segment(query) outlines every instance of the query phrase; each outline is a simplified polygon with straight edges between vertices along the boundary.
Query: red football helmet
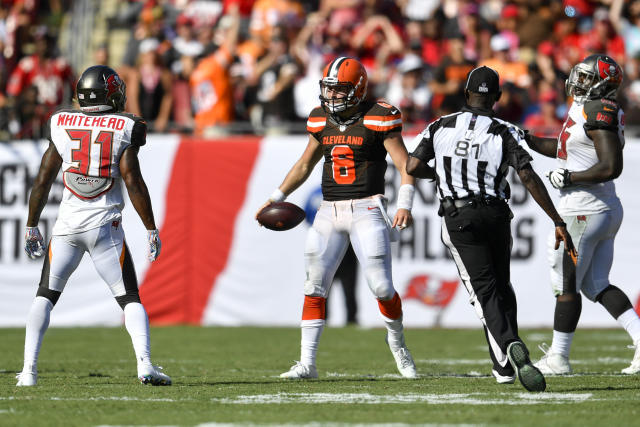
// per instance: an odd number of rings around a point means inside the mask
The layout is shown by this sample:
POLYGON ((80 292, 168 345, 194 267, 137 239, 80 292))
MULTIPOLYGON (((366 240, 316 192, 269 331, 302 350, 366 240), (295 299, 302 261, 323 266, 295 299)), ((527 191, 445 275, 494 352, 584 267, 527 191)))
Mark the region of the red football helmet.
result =
POLYGON ((565 83, 566 93, 579 103, 583 103, 590 99, 611 98, 615 98, 616 93, 622 81, 623 75, 622 70, 618 64, 610 57, 605 55, 595 54, 587 57, 573 67, 568 78, 565 83))
POLYGON ((323 108, 330 113, 336 113, 344 111, 359 104, 366 96, 368 81, 367 73, 363 65, 356 59, 345 57, 339 57, 332 61, 325 67, 320 85, 321 93, 320 98, 323 108))

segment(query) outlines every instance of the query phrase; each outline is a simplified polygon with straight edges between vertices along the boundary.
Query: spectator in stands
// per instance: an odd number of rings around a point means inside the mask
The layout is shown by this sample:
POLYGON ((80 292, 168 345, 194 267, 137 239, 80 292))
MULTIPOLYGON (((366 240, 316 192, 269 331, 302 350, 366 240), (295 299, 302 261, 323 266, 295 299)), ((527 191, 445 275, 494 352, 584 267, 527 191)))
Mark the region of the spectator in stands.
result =
POLYGON ((402 39, 387 16, 383 15, 373 15, 366 19, 364 23, 356 29, 351 40, 351 46, 356 51, 356 55, 367 70, 369 77, 369 83, 372 87, 369 90, 374 97, 379 97, 384 92, 376 92, 376 85, 386 85, 390 76, 391 69, 389 65, 391 58, 402 54, 404 48, 404 44, 402 39))
POLYGON ((432 101, 432 109, 434 116, 440 116, 452 113, 457 111, 465 105, 464 90, 467 75, 475 66, 474 62, 467 60, 464 56, 464 39, 461 33, 456 34, 452 34, 445 44, 445 48, 446 54, 443 58, 439 66, 434 70, 433 77, 429 85, 434 95, 432 101))
POLYGON ((444 49, 441 31, 440 21, 434 18, 430 18, 422 24, 422 58, 427 67, 431 69, 437 67, 442 58, 444 49))
POLYGON ((431 97, 431 91, 424 80, 424 65, 421 58, 415 55, 410 53, 403 58, 398 65, 395 73, 391 79, 388 90, 384 98, 391 104, 399 107, 402 113, 403 122, 407 124, 425 123, 430 117, 429 110, 429 104, 431 97))
POLYGON ((271 38, 268 45, 266 55, 257 62, 256 72, 259 76, 257 91, 257 100, 261 108, 261 126, 268 134, 279 134, 286 133, 291 123, 297 119, 294 96, 294 83, 300 72, 300 68, 292 56, 288 53, 289 49, 285 28, 276 28, 271 31, 271 38))
POLYGON ((545 91, 540 93, 538 104, 539 110, 528 116, 524 122, 524 128, 529 129, 534 135, 542 137, 548 137, 552 138, 557 136, 560 132, 562 127, 562 121, 558 118, 556 113, 557 109, 557 93, 550 88, 545 91))
POLYGON ((222 17, 218 23, 215 38, 223 42, 218 49, 212 54, 201 60, 190 77, 190 84, 194 111, 195 133, 204 136, 211 136, 229 133, 229 126, 234 118, 234 97, 230 69, 236 51, 239 27, 239 21, 237 7, 230 14, 222 17))
POLYGON ((268 43, 271 37, 271 32, 277 27, 285 28, 294 34, 303 26, 305 14, 301 2, 294 0, 257 0, 254 5, 252 10, 252 14, 249 25, 249 30, 256 34, 268 43))
POLYGON ((621 36, 616 33, 612 24, 609 19, 609 14, 606 8, 598 8, 594 13, 592 21, 592 29, 582 35, 581 43, 584 50, 593 53, 602 53, 609 56, 619 63, 624 63, 625 55, 625 48, 624 41, 621 36))
POLYGON ((9 105, 18 108, 18 116, 23 120, 28 120, 31 130, 27 133, 37 138, 42 135, 41 131, 34 129, 43 127, 50 116, 55 110, 65 105, 70 105, 75 83, 74 77, 70 66, 62 57, 57 56, 54 37, 49 32, 47 28, 42 26, 31 29, 34 42, 34 54, 21 59, 11 74, 7 86, 7 93, 10 98, 9 105), (30 103, 34 94, 38 96, 36 100, 40 107, 34 110, 24 105, 17 105, 19 100, 30 103), (21 95, 25 95, 22 100, 21 95))
POLYGON ((486 66, 495 70, 500 76, 500 84, 511 83, 521 88, 529 87, 532 81, 529 74, 527 65, 521 61, 512 59, 510 51, 512 45, 507 38, 501 34, 497 34, 491 37, 491 43, 492 57, 480 62, 478 66, 486 66))
POLYGON ((127 96, 130 100, 131 112, 147 120, 149 130, 155 132, 164 132, 167 128, 171 113, 172 103, 172 75, 162 61, 157 50, 160 44, 157 39, 147 39, 142 41, 139 47, 140 53, 137 66, 130 76, 130 83, 127 87, 127 96))
POLYGON ((466 59, 476 62, 489 57, 491 53, 490 45, 491 33, 486 22, 482 22, 479 13, 478 6, 474 3, 467 3, 462 9, 458 20, 459 30, 463 35, 465 40, 464 51, 464 55, 466 59))
POLYGON ((626 53, 628 58, 637 58, 640 54, 640 0, 633 0, 628 3, 628 7, 629 19, 623 18, 622 13, 625 0, 613 0, 611 6, 609 13, 609 18, 612 25, 619 35, 623 37, 625 44, 626 53))

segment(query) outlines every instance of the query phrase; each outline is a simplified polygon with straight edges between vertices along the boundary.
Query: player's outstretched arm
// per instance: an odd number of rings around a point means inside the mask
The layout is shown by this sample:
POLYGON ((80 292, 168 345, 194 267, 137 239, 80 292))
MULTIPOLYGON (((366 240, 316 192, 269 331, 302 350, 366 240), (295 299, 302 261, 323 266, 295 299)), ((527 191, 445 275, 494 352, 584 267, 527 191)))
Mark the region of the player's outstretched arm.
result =
POLYGON ((524 139, 527 144, 529 148, 547 157, 553 158, 557 158, 557 140, 553 138, 539 137, 532 135, 526 130, 525 133, 524 139))
POLYGON ((384 145, 401 177, 401 186, 398 193, 397 211, 392 224, 392 228, 397 226, 401 229, 408 227, 413 223, 411 212, 413 202, 415 178, 407 173, 406 166, 409 157, 400 132, 389 135, 384 141, 384 145))
POLYGON ((556 240, 555 249, 558 249, 560 241, 564 241, 564 247, 574 260, 577 255, 570 235, 566 229, 566 225, 556 209, 541 179, 528 163, 517 172, 520 179, 534 199, 538 204, 552 220, 556 228, 555 233, 556 240))
POLYGON ((257 220, 258 214, 263 208, 276 201, 282 201, 297 188, 304 183, 311 173, 314 167, 322 157, 322 150, 319 141, 314 137, 310 135, 307 147, 298 161, 295 163, 286 176, 283 182, 272 194, 267 201, 257 211, 255 216, 257 220))
POLYGON ((62 164, 62 159, 53 143, 50 143, 46 152, 44 153, 38 173, 35 179, 34 184, 29 199, 29 209, 27 223, 27 227, 37 227, 42 210, 46 204, 51 187, 59 171, 62 164))

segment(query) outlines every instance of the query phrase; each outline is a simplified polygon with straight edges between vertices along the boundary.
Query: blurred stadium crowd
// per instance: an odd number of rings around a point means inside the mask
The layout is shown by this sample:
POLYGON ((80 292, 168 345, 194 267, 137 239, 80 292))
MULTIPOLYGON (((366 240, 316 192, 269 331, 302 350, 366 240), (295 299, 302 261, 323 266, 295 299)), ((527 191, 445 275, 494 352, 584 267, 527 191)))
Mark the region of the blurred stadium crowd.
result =
POLYGON ((324 65, 336 56, 353 56, 365 63, 369 76, 369 96, 384 99, 401 108, 408 132, 417 132, 435 117, 458 110, 464 104, 463 89, 466 73, 477 65, 487 65, 499 71, 504 92, 497 109, 498 116, 549 136, 557 135, 567 110, 564 81, 573 65, 591 52, 607 53, 621 65, 626 75, 620 97, 628 125, 640 119, 640 0, 395 0, 39 0, 0 0, 0 141, 42 137, 45 122, 55 109, 71 105, 75 80, 87 65, 106 64, 117 70, 127 84, 127 111, 147 118, 152 131, 192 133, 208 136, 242 133, 271 134, 304 132, 307 113, 318 104, 319 83, 324 65))

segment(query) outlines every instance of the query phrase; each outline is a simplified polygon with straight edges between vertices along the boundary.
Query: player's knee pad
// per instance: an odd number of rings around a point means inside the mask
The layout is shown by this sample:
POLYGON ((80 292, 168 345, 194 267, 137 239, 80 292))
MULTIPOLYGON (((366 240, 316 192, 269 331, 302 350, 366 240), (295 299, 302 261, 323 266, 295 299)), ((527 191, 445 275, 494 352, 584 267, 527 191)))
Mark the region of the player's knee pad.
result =
POLYGON ((622 314, 633 307, 629 299, 625 293, 614 285, 610 285, 596 296, 595 300, 605 307, 606 310, 616 319, 622 314))
POLYGON ((124 310, 125 306, 130 303, 141 303, 141 302, 138 291, 136 290, 134 291, 130 291, 124 294, 125 295, 117 296, 115 298, 117 303, 118 303, 122 310, 124 310))
POLYGON ((55 306, 61 294, 61 292, 46 288, 46 287, 39 286, 37 292, 37 296, 43 297, 47 299, 55 306))
POLYGON ((368 257, 365 273, 366 279, 371 290, 377 299, 382 300, 389 300, 393 298, 396 292, 393 286, 390 271, 387 270, 385 256, 368 257))

